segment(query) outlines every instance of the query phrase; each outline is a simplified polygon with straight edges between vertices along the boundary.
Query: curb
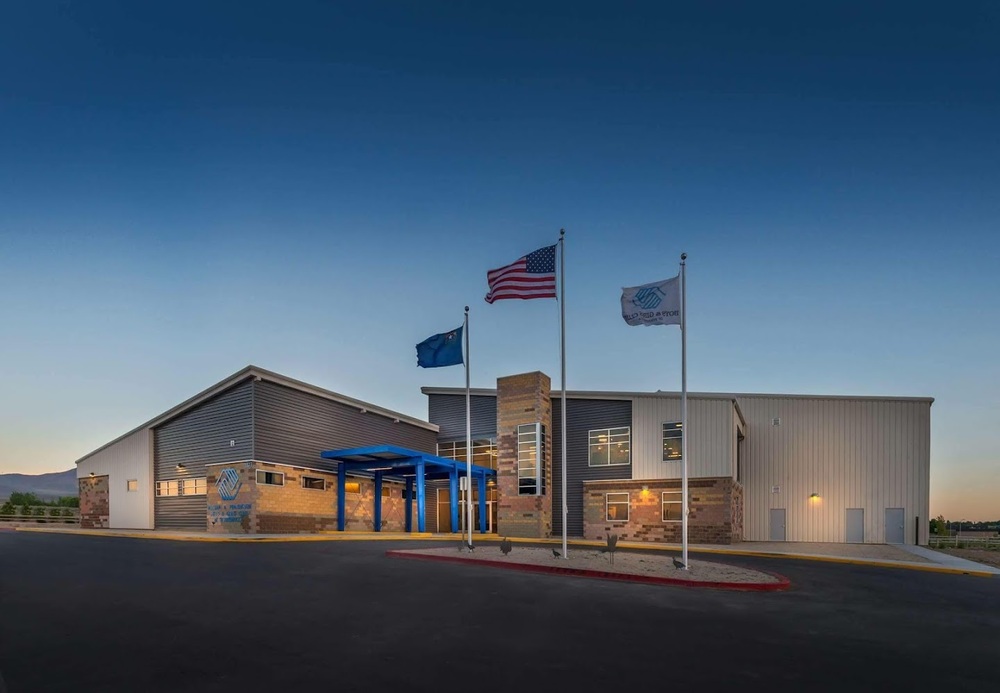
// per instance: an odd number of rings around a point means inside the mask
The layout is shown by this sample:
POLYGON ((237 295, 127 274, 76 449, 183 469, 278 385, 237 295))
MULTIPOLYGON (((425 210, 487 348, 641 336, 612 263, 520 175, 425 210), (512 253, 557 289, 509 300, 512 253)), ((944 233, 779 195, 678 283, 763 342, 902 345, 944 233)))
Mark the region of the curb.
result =
POLYGON ((638 583, 736 591, 770 592, 787 590, 790 586, 790 580, 782 575, 765 571, 756 571, 778 578, 778 582, 766 583, 698 582, 671 578, 610 572, 586 569, 511 563, 504 563, 482 559, 453 557, 411 553, 399 550, 390 550, 385 552, 387 557, 396 558, 467 564, 524 572, 550 574, 638 583))

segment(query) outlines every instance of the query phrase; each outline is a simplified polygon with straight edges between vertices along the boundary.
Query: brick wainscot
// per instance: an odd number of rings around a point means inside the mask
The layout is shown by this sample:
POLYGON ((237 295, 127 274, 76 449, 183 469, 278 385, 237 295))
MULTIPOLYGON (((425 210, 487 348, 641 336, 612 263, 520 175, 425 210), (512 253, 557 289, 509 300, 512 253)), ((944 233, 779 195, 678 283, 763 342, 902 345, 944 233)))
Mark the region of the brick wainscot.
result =
MULTIPOLYGON (((584 536, 588 539, 602 540, 610 533, 616 533, 621 541, 642 541, 672 543, 681 543, 681 521, 663 521, 661 500, 663 491, 681 491, 680 479, 660 480, 630 480, 584 481, 584 536), (621 521, 607 521, 606 498, 607 493, 629 493, 629 519, 621 521)), ((743 489, 739 483, 728 477, 690 479, 689 541, 693 543, 714 544, 730 544, 743 541, 743 489)))

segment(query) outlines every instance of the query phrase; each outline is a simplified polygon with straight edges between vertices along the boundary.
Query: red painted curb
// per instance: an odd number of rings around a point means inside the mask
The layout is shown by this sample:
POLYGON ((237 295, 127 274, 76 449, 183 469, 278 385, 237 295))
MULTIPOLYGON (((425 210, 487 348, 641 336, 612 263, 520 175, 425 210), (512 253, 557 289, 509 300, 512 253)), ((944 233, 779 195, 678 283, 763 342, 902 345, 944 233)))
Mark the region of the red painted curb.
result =
POLYGON ((439 555, 420 554, 399 550, 387 550, 386 557, 478 565, 525 572, 557 574, 608 580, 699 588, 741 591, 755 591, 766 592, 787 590, 790 586, 790 580, 782 575, 765 571, 756 571, 778 578, 780 582, 770 583, 700 582, 662 577, 628 574, 576 568, 509 563, 471 558, 462 558, 439 555))

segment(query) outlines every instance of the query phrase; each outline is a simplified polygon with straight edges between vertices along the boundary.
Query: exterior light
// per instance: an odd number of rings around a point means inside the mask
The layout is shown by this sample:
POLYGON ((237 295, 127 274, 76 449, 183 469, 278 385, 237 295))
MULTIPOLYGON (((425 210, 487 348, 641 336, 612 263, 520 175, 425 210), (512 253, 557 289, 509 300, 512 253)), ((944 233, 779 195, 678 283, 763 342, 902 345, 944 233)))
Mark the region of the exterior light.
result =
POLYGON ((94 473, 93 471, 89 473, 89 476, 92 477, 96 476, 95 471, 94 473))
POLYGON ((178 470, 185 469, 185 464, 183 463, 179 463, 175 466, 178 470))
POLYGON ((809 499, 813 501, 819 500, 820 499, 820 495, 818 493, 814 492, 810 494, 809 499))

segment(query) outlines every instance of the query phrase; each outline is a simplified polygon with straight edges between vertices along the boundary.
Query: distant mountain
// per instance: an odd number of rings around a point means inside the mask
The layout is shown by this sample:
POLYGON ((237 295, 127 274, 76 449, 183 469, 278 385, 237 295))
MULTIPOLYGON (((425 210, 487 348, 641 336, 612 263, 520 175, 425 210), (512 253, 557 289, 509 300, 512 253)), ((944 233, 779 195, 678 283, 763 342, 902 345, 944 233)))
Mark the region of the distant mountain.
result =
POLYGON ((10 473, 6 474, 0 474, 0 499, 6 499, 14 492, 31 492, 43 499, 51 499, 63 496, 78 496, 78 485, 75 468, 63 472, 32 475, 10 473))

